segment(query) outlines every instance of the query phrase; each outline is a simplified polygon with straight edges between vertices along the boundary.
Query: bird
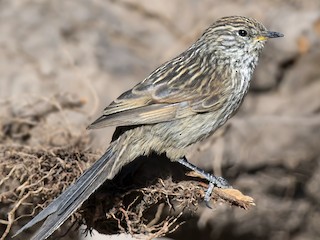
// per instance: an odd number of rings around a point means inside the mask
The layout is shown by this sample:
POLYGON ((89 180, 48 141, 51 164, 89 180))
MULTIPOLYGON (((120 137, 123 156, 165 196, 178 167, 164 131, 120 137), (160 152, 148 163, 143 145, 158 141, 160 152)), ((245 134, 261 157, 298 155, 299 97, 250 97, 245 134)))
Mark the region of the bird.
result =
POLYGON ((230 16, 220 18, 210 25, 198 39, 192 45, 179 55, 171 60, 164 63, 142 81, 129 90, 125 92, 104 109, 102 116, 89 125, 88 129, 95 129, 113 126, 117 127, 109 146, 101 158, 97 161, 78 178, 76 182, 67 189, 29 222, 18 231, 15 236, 39 222, 45 219, 42 225, 32 237, 32 240, 42 240, 47 238, 75 212, 89 196, 93 194, 106 180, 114 178, 122 168, 140 156, 147 156, 152 153, 165 154, 171 161, 175 161, 205 177, 209 183, 204 199, 208 203, 214 187, 223 188, 231 187, 224 178, 212 175, 192 164, 186 159, 186 148, 210 136, 234 114, 241 104, 248 91, 253 72, 266 41, 271 38, 284 37, 281 33, 267 30, 262 24, 253 18, 240 16, 230 16))

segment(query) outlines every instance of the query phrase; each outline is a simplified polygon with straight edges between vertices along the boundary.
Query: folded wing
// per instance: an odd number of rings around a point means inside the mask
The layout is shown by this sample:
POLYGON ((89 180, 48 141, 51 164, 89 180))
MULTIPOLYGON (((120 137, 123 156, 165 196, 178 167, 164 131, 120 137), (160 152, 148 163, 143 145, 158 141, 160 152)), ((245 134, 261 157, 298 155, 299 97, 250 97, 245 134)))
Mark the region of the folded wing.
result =
POLYGON ((92 129, 113 126, 121 126, 147 124, 153 124, 161 122, 165 122, 187 117, 198 113, 202 113, 215 110, 220 107, 225 101, 226 92, 221 92, 221 78, 211 66, 202 66, 209 61, 202 61, 200 57, 178 56, 174 61, 165 64, 152 73, 150 76, 130 90, 124 93, 117 99, 104 109, 103 115, 87 128, 92 129))

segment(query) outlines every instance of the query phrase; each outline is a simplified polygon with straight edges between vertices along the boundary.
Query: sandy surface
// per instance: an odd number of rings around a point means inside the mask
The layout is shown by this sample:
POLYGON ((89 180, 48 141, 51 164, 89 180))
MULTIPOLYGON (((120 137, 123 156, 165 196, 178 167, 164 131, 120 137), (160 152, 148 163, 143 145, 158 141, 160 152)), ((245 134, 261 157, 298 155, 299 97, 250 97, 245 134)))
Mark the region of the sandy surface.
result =
MULTIPOLYGON (((285 33, 285 38, 268 42, 256 71, 250 92, 237 115, 231 120, 225 131, 197 145, 188 157, 199 166, 229 179, 233 186, 254 198, 257 206, 249 211, 218 205, 215 210, 203 209, 194 216, 169 237, 176 239, 315 239, 320 236, 319 224, 320 218, 320 189, 319 185, 320 173, 320 5, 318 0, 300 1, 257 1, 249 0, 227 1, 205 0, 201 1, 185 0, 163 0, 75 1, 10 0, 0 2, 0 121, 3 126, 8 119, 17 118, 24 120, 33 103, 38 101, 53 102, 57 94, 72 95, 81 102, 81 107, 74 108, 66 107, 46 115, 31 128, 33 138, 23 138, 23 129, 16 129, 15 135, 8 135, 8 131, 2 129, 0 144, 4 147, 7 143, 34 147, 48 142, 43 130, 63 136, 67 127, 69 136, 80 137, 86 134, 85 127, 100 114, 103 108, 124 91, 136 84, 163 62, 175 56, 191 44, 209 24, 219 17, 229 15, 243 15, 257 18, 270 29, 285 33)), ((100 153, 108 146, 113 129, 104 129, 90 134, 86 149, 100 153)), ((66 144, 65 137, 57 137, 52 146, 62 146, 66 144)), ((4 222, 0 222, 2 232, 5 227, 4 222)), ((8 219, 3 212, 0 219, 8 219)))

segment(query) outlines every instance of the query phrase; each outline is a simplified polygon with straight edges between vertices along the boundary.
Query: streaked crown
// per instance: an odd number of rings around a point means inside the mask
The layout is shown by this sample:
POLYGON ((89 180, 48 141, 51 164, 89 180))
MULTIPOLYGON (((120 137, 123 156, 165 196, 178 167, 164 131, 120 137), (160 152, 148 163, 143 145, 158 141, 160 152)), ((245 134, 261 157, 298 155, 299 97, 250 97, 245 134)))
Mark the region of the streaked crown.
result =
POLYGON ((262 24, 255 20, 256 19, 240 16, 231 16, 219 19, 209 27, 195 44, 199 48, 207 54, 211 52, 217 58, 226 59, 230 58, 237 59, 249 58, 256 64, 258 56, 264 46, 265 41, 269 38, 284 36, 282 34, 268 31, 262 24))

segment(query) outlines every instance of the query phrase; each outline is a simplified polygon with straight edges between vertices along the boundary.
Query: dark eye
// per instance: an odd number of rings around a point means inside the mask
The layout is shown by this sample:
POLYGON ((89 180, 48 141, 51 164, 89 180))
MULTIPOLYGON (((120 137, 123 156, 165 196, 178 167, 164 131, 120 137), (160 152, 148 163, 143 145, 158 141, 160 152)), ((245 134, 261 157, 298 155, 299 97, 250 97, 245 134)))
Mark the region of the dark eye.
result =
POLYGON ((239 30, 238 33, 240 36, 244 37, 248 35, 247 31, 245 30, 239 30))

